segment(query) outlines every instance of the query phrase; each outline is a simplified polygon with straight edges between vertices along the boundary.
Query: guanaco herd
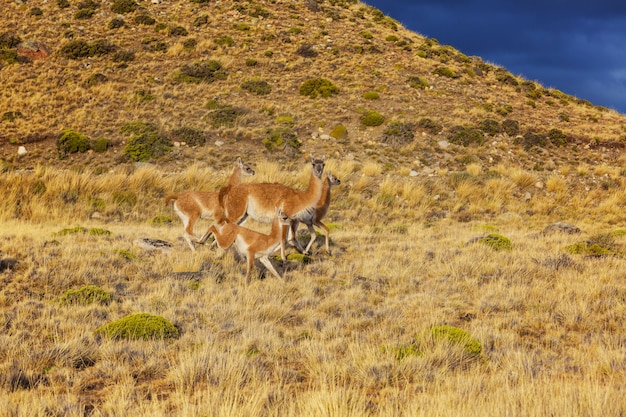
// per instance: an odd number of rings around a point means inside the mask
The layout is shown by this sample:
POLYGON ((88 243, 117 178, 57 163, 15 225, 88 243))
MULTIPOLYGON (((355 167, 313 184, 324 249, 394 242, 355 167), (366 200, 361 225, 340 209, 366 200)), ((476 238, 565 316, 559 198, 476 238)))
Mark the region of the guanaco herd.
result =
POLYGON ((227 249, 234 245, 238 252, 247 259, 246 283, 249 283, 256 258, 277 278, 282 279, 268 258, 280 248, 281 257, 284 262, 287 241, 302 253, 309 254, 316 237, 314 226, 318 226, 324 231, 326 252, 330 254, 329 239, 329 229, 322 221, 329 209, 331 188, 341 182, 329 171, 324 178, 325 157, 317 158, 311 156, 312 169, 308 186, 305 190, 298 190, 279 183, 242 183, 242 177, 255 175, 255 171, 238 157, 227 185, 215 192, 191 191, 168 195, 165 199, 166 206, 173 200, 173 208, 182 221, 184 228, 183 237, 191 249, 195 252, 195 244, 205 244, 212 233, 218 246, 223 249, 227 249), (249 217, 261 223, 271 223, 271 231, 266 234, 241 226, 249 217), (199 239, 194 233, 194 226, 199 218, 206 219, 213 218, 215 222, 199 239), (300 223, 306 225, 311 235, 308 243, 304 249, 296 239, 296 232, 300 223))

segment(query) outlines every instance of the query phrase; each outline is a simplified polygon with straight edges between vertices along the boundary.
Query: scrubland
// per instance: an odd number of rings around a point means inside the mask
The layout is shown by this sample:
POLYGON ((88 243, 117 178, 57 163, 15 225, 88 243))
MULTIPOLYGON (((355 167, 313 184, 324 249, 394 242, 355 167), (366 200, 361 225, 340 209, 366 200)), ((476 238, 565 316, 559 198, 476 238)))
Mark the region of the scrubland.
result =
MULTIPOLYGON (((327 222, 331 227, 331 255, 325 255, 320 235, 309 263, 273 261, 285 277, 284 282, 264 273, 259 264, 249 287, 243 280, 245 265, 233 252, 202 245, 192 253, 182 239, 182 224, 162 200, 166 193, 192 188, 215 189, 226 183, 230 169, 214 170, 201 162, 177 172, 165 172, 153 165, 120 167, 105 173, 39 168, 31 172, 6 172, 2 178, 0 258, 16 258, 18 265, 1 273, 0 302, 0 416, 111 416, 115 415, 256 416, 417 416, 450 415, 531 416, 564 415, 608 416, 625 414, 626 351, 623 324, 626 317, 626 263, 623 256, 623 193, 577 189, 581 178, 559 182, 532 172, 508 169, 484 171, 473 165, 456 174, 411 177, 404 172, 390 171, 374 162, 330 160, 327 165, 343 182, 335 188, 327 222), (118 339, 95 335, 97 327, 133 313, 147 313, 167 318, 179 330, 178 338, 118 339), (469 353, 465 344, 435 337, 431 328, 444 325, 463 330, 479 343, 480 351, 469 353), (110 298, 68 303, 67 291, 95 285, 110 294, 110 298), (577 242, 598 240, 603 235, 611 253, 575 253, 567 249, 577 242), (169 252, 143 250, 132 243, 142 237, 166 240, 174 245, 169 252), (565 220, 583 229, 580 234, 542 233, 545 225, 565 220), (513 248, 501 250, 474 240, 491 233, 508 238, 513 248), (534 184, 543 180, 547 185, 539 190, 534 184)), ((253 164, 258 174, 245 181, 278 181, 303 189, 309 176, 305 165, 283 166, 267 161, 253 164)), ((248 227, 266 228, 249 220, 248 227)), ((198 231, 211 223, 203 220, 198 231)))

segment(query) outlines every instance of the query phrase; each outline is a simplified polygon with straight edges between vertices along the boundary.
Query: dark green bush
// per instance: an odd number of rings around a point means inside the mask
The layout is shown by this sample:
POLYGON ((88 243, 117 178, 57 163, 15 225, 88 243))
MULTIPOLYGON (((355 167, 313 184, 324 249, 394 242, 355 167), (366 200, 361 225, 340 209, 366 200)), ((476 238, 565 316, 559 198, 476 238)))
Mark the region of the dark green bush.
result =
POLYGON ((545 147, 548 143, 546 137, 542 135, 535 132, 529 130, 521 138, 517 138, 514 142, 515 144, 522 145, 524 149, 528 150, 534 147, 545 147))
POLYGON ((251 58, 247 58, 245 62, 246 66, 252 67, 257 65, 258 63, 259 62, 255 59, 251 58))
POLYGON ((226 127, 233 127, 237 119, 241 116, 246 113, 244 109, 237 108, 230 105, 218 105, 215 109, 210 112, 208 116, 211 121, 211 126, 215 128, 226 127))
POLYGON ((18 119, 24 118, 23 114, 19 111, 8 111, 4 113, 3 114, 0 120, 3 121, 13 122, 18 119))
POLYGON ((113 0, 111 6, 111 11, 118 14, 125 14, 133 12, 138 9, 138 4, 133 0, 113 0))
POLYGON ((208 15, 199 15, 193 22, 193 26, 196 27, 202 26, 208 24, 208 15))
POLYGON ((263 141, 265 148, 269 150, 283 150, 286 146, 296 150, 300 148, 302 144, 298 139, 296 134, 291 128, 285 127, 280 128, 270 129, 266 132, 266 137, 263 141))
POLYGON ((407 83, 413 88, 420 89, 425 89, 429 87, 430 86, 427 80, 424 79, 418 76, 412 76, 407 79, 407 83))
POLYGON ((562 146, 566 145, 568 142, 568 138, 561 130, 554 128, 548 132, 548 140, 554 145, 559 147, 562 146))
POLYGON ((247 91, 257 95, 268 95, 271 91, 271 87, 266 81, 260 80, 250 80, 242 83, 241 88, 247 91))
POLYGON ((220 46, 227 47, 231 47, 235 44, 233 38, 227 35, 225 35, 214 39, 214 43, 220 46))
POLYGON ((109 29, 117 29, 125 26, 125 22, 123 19, 119 18, 113 18, 113 19, 109 21, 108 26, 109 29))
POLYGON ((105 138, 101 137, 92 140, 91 145, 91 149, 96 152, 101 153, 105 152, 110 148, 111 144, 109 140, 105 138))
POLYGON ((82 305, 82 306, 96 303, 104 305, 109 305, 112 300, 112 294, 97 286, 93 285, 88 285, 76 290, 67 290, 61 297, 59 302, 63 305, 82 305))
POLYGON ((182 44, 185 50, 194 50, 197 45, 197 40, 194 38, 188 38, 183 41, 182 44))
POLYGON ((379 126, 384 123, 385 117, 379 113, 375 111, 367 111, 361 115, 360 119, 362 126, 372 127, 379 126))
POLYGON ((414 140, 414 135, 415 125, 411 123, 405 123, 397 121, 389 123, 385 128, 382 135, 381 142, 392 145, 405 145, 410 143, 414 140))
POLYGON ((322 78, 312 78, 307 80, 300 86, 299 90, 299 94, 305 96, 312 98, 316 98, 319 96, 326 98, 338 93, 339 89, 330 81, 326 79, 322 78))
POLYGON ((91 87, 105 83, 109 80, 108 79, 104 74, 100 73, 95 73, 90 76, 85 82, 87 86, 91 87))
POLYGON ((428 118, 423 118, 418 121, 418 126, 421 128, 426 130, 432 134, 438 134, 443 128, 441 125, 435 122, 432 119, 428 118))
POLYGON ((67 59, 78 59, 86 57, 90 57, 107 54, 114 51, 117 48, 106 40, 99 40, 92 43, 89 43, 81 39, 69 41, 61 48, 61 52, 67 59))
POLYGON ((498 68, 495 72, 496 80, 503 84, 510 85, 515 87, 519 86, 519 83, 517 79, 509 72, 506 69, 502 68, 498 68))
POLYGON ((18 36, 13 35, 8 32, 5 32, 0 35, 0 49, 4 49, 5 48, 9 49, 17 47, 21 42, 22 42, 20 37, 18 36))
POLYGON ((43 12, 41 8, 35 6, 29 10, 29 16, 38 17, 43 15, 43 12))
POLYGON ((67 129, 62 132, 57 139, 57 149, 61 158, 68 154, 72 153, 85 152, 90 149, 90 140, 87 136, 75 131, 67 129))
POLYGON ((481 130, 469 127, 461 126, 455 126, 450 129, 449 133, 447 138, 450 142, 458 145, 467 146, 474 144, 481 145, 485 142, 485 138, 483 133, 481 130))
POLYGON ((434 70, 433 69, 433 74, 449 78, 456 78, 460 77, 456 74, 456 72, 451 69, 447 67, 439 67, 434 70))
POLYGON ((171 142, 165 137, 160 134, 158 129, 153 123, 136 122, 124 124, 121 129, 121 133, 125 133, 131 135, 122 153, 135 162, 140 161, 144 162, 164 155, 171 151, 171 142))
POLYGON ((181 26, 174 26, 169 29, 169 35, 172 36, 186 36, 189 34, 188 33, 187 29, 181 26))
POLYGON ((510 105, 506 105, 502 107, 498 107, 496 110, 496 113, 501 114, 499 115, 505 116, 513 112, 513 107, 510 105))
POLYGON ((201 62, 197 62, 193 64, 184 66, 175 74, 174 79, 179 82, 190 83, 198 83, 202 82, 211 83, 217 80, 226 79, 228 75, 227 71, 223 68, 221 62, 214 60, 206 60, 201 62))
POLYGON ((141 25, 152 26, 150 25, 155 25, 156 21, 154 18, 149 15, 145 13, 144 13, 137 15, 134 19, 134 23, 141 25))
POLYGON ((378 93, 374 91, 368 91, 363 94, 363 98, 367 100, 375 100, 380 98, 379 93, 378 93))
POLYGON ((499 122, 493 119, 484 119, 480 124, 479 128, 485 133, 491 135, 495 135, 501 132, 502 128, 499 122))
POLYGON ((145 313, 130 315, 118 320, 99 327, 93 332, 97 336, 101 336, 113 339, 146 340, 179 338, 179 332, 177 328, 167 320, 160 316, 152 315, 145 313))
POLYGON ((70 6, 69 0, 57 0, 57 6, 61 9, 69 8, 70 6))
POLYGON ((513 245, 509 239, 501 235, 497 234, 489 234, 476 240, 477 242, 488 246, 494 250, 497 251, 505 250, 509 251, 513 249, 513 245))
POLYGON ((190 146, 203 146, 206 142, 206 135, 204 131, 200 129, 189 127, 183 127, 176 129, 172 130, 171 135, 172 140, 183 142, 190 146))
POLYGON ((112 61, 116 63, 130 62, 134 60, 135 58, 135 54, 133 51, 127 50, 122 50, 124 51, 119 51, 114 54, 112 58, 112 61))
POLYGON ((502 126, 503 130, 507 135, 511 136, 515 136, 519 134, 519 123, 517 120, 507 119, 502 122, 502 126))

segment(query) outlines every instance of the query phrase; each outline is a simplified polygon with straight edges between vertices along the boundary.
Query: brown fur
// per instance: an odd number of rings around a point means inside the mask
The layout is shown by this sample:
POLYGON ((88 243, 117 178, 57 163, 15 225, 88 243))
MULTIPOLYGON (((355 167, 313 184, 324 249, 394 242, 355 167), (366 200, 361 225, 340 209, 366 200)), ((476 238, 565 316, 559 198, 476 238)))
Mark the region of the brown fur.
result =
MULTIPOLYGON (((259 259, 273 275, 282 280, 281 276, 270 262, 269 257, 285 239, 291 220, 289 217, 278 208, 275 208, 275 216, 272 222, 271 230, 269 234, 264 234, 227 221, 220 226, 212 225, 200 241, 202 243, 206 241, 211 233, 213 234, 219 247, 223 249, 228 249, 234 244, 239 253, 246 256, 247 262, 246 283, 250 282, 251 272, 253 268, 255 259, 259 259)), ((284 250, 281 250, 281 259, 286 260, 284 250)))
MULTIPOLYGON (((224 200, 225 221, 232 223, 243 224, 248 216, 259 222, 268 223, 273 220, 275 207, 280 207, 287 216, 294 220, 298 220, 311 215, 322 193, 323 182, 322 177, 326 158, 316 159, 311 156, 312 170, 307 190, 297 190, 278 183, 254 183, 240 184, 232 188, 224 200)), ((294 244, 298 245, 293 237, 294 244)), ((284 242, 282 247, 284 251, 284 242)))
POLYGON ((218 192, 188 191, 178 194, 170 194, 165 199, 165 204, 168 205, 170 201, 175 200, 173 206, 175 211, 183 223, 184 229, 183 237, 191 249, 195 250, 194 242, 198 240, 194 234, 194 226, 198 219, 219 219, 223 217, 224 213, 223 207, 220 203, 220 199, 225 197, 230 189, 240 183, 242 175, 249 176, 256 174, 248 165, 243 163, 239 157, 229 179, 229 183, 218 192))
MULTIPOLYGON (((323 184, 322 193, 321 197, 315 207, 315 210, 312 217, 302 220, 302 223, 306 225, 311 235, 310 240, 304 251, 307 255, 316 238, 315 230, 313 225, 317 226, 323 229, 325 236, 325 244, 326 252, 330 255, 329 238, 329 228, 321 221, 326 215, 328 211, 330 203, 331 190, 332 186, 340 184, 340 180, 329 171, 323 184)), ((298 221, 293 221, 291 225, 291 233, 295 239, 296 232, 300 222, 298 221)))

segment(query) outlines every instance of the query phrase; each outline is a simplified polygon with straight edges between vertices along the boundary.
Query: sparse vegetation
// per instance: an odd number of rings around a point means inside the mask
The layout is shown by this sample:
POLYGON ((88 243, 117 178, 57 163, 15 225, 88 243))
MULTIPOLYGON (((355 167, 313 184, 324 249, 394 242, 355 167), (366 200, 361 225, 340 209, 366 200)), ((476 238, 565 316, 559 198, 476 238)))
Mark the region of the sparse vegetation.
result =
POLYGON ((322 78, 313 78, 307 80, 300 86, 299 91, 300 95, 307 96, 313 99, 318 97, 327 98, 339 92, 339 89, 330 81, 326 79, 322 78))
POLYGON ((251 93, 258 95, 268 95, 271 91, 271 87, 267 81, 261 80, 250 80, 242 83, 241 88, 251 93))
POLYGON ((174 76, 175 80, 182 83, 201 83, 199 82, 211 83, 217 80, 222 80, 227 78, 228 74, 219 61, 213 60, 204 60, 206 61, 197 62, 190 65, 183 66, 174 76))

